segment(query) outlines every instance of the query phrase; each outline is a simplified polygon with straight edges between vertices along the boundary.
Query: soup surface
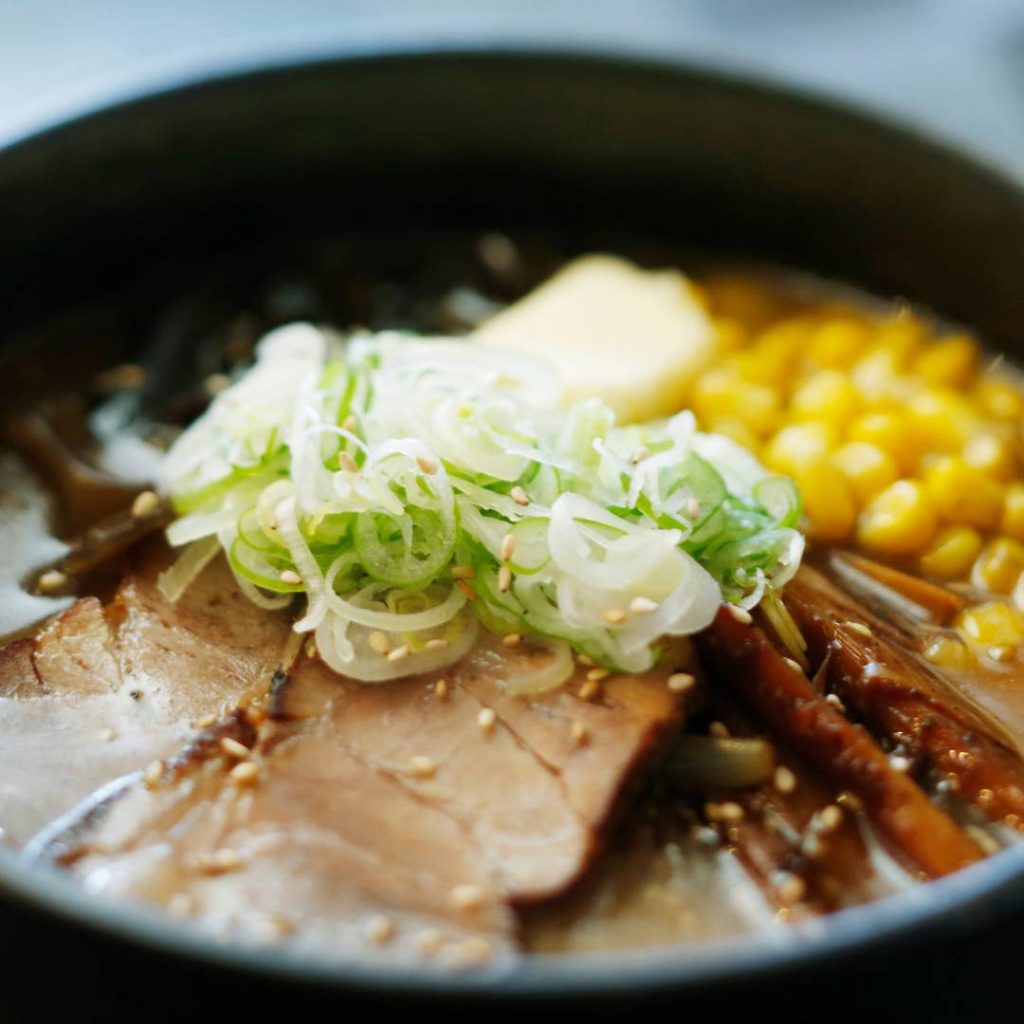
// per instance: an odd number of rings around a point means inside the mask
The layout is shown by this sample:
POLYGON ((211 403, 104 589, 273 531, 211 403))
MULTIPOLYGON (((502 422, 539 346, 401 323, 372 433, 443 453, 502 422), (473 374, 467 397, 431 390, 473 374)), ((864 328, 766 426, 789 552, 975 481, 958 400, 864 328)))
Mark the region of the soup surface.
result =
MULTIPOLYGON (((4 843, 73 874, 101 898, 140 900, 207 932, 238 942, 280 944, 283 955, 500 969, 524 953, 565 953, 689 943, 778 927, 883 897, 977 861, 1016 841, 1024 816, 1024 707, 1019 656, 1024 633, 1024 397, 1017 374, 971 337, 922 311, 787 272, 710 265, 648 246, 617 246, 640 266, 682 268, 691 280, 615 264, 604 295, 565 287, 540 308, 527 297, 579 251, 543 236, 380 234, 299 246, 267 265, 250 256, 207 271, 199 284, 158 284, 45 328, 7 369, 19 398, 4 422, 0 628, 0 826, 4 843), (162 531, 185 513, 152 488, 181 432, 245 375, 263 334, 299 320, 324 325, 331 335, 395 330, 514 346, 555 332, 569 385, 635 421, 692 409, 700 430, 736 444, 800 488, 807 547, 799 573, 750 609, 727 603, 703 627, 659 645, 651 665, 610 666, 573 645, 555 686, 540 685, 562 648, 479 613, 485 627, 453 655, 451 632, 418 646, 365 634, 390 678, 375 682, 336 671, 322 633, 296 634, 304 581, 288 565, 267 588, 237 568, 234 544, 172 551, 162 531), (614 316, 593 313, 623 288, 614 316)), ((483 604, 485 580, 478 566, 451 565, 451 591, 483 604)), ((656 601, 637 597, 605 623, 612 628, 655 611, 656 601)), ((499 537, 516 576, 529 574, 521 532, 519 562, 499 537)), ((436 607, 428 585, 418 611, 436 607)))

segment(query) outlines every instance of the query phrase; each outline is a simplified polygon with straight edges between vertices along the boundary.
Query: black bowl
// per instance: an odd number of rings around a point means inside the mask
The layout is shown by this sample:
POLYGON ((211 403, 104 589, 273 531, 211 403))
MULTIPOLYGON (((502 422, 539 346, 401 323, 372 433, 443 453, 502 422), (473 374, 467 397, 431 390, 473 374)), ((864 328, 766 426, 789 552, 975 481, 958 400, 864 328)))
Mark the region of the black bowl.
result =
MULTIPOLYGON (((930 306, 944 316, 972 324, 993 346, 1019 354, 1024 301, 1018 273, 1024 248, 1024 191, 997 172, 904 128, 793 92, 706 71, 612 55, 477 51, 340 55, 337 60, 256 70, 137 99, 46 132, 0 153, 0 280, 4 280, 4 351, 23 351, 34 326, 99 296, 157 293, 227 253, 251 260, 329 227, 348 230, 416 224, 434 227, 545 225, 581 246, 629 235, 802 267, 930 306)), ((1024 895, 1024 852, 1012 849, 949 879, 817 923, 805 931, 647 953, 533 960, 501 979, 396 975, 367 967, 328 967, 212 944, 137 908, 95 901, 64 879, 0 850, 0 935, 9 981, 0 1006, 133 1008, 206 1006, 215 991, 237 1006, 267 1007, 269 999, 316 999, 348 1009, 367 1003, 457 999, 481 1012, 496 999, 581 1003, 618 1010, 643 998, 688 1011, 727 1004, 733 1009, 784 1003, 791 1016, 841 1015, 871 1000, 913 990, 914 1004, 976 1009, 990 973, 1009 963, 1001 951, 1024 895), (45 962, 61 983, 18 987, 14 979, 45 962)))

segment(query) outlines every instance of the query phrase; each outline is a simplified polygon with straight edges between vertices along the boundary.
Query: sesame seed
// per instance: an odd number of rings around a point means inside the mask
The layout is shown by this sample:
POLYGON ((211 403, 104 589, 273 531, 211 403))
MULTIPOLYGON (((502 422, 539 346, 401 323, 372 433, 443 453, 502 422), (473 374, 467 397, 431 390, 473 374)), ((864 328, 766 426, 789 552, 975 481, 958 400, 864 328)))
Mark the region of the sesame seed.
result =
POLYGON ((411 773, 414 777, 422 779, 430 778, 435 775, 437 768, 436 762, 429 757, 422 755, 415 755, 410 758, 409 764, 411 773))
POLYGON ((743 820, 745 816, 744 808, 739 804, 732 801, 728 801, 720 803, 706 803, 705 808, 705 815, 709 820, 719 822, 735 823, 743 820))
POLYGON ((695 519, 699 517, 701 509, 699 501, 696 498, 692 497, 687 498, 684 504, 684 510, 690 519, 695 519))
POLYGON ((373 631, 369 634, 368 641, 369 645, 374 652, 385 657, 389 652, 390 648, 390 643, 387 635, 380 631, 373 631))
POLYGON ((825 701, 842 713, 845 713, 846 709, 845 705, 839 696, 834 693, 830 693, 825 696, 825 701))
POLYGON ((510 496, 515 503, 521 506, 527 506, 529 503, 529 499, 526 493, 522 487, 517 485, 512 488, 510 492, 510 496))
POLYGON ((863 803, 857 795, 848 791, 844 791, 837 796, 836 803, 852 812, 857 813, 863 811, 864 807, 863 803))
POLYGON ((516 648, 520 646, 522 642, 522 634, 517 633, 506 634, 502 639, 502 645, 508 648, 516 648))
POLYGON ((440 638, 432 638, 426 642, 425 649, 429 651, 437 651, 446 650, 450 645, 447 640, 440 638))
POLYGON ((230 737, 223 737, 220 741, 221 751, 230 757, 237 759, 243 759, 248 758, 251 752, 249 748, 237 740, 230 737))
POLYGON ((402 644, 389 652, 386 656, 389 663, 396 663, 408 657, 410 653, 410 644, 402 644))
POLYGON ((845 622, 846 628, 853 632, 865 637, 871 637, 872 633, 869 627, 862 623, 851 620, 845 622))
POLYGON ((803 855, 811 859, 816 859, 820 857, 825 853, 826 845, 822 841, 818 835, 811 834, 806 836, 802 839, 800 848, 803 855))
POLYGON ((290 569, 282 571, 279 575, 280 580, 285 584, 294 585, 298 585, 302 583, 302 578, 298 573, 290 569))
POLYGON ((611 608, 604 610, 602 615, 607 624, 614 625, 622 624, 626 619, 626 611, 620 608, 611 608))
POLYGON ((343 429, 350 433, 355 433, 358 427, 357 419, 352 415, 348 415, 343 422, 343 429))
POLYGON ((896 771, 902 773, 908 772, 912 766, 910 759, 902 755, 890 755, 889 762, 892 768, 896 771))
POLYGON ((196 722, 196 727, 200 729, 207 729, 214 725, 218 720, 218 716, 215 714, 208 714, 196 722))
POLYGON ((428 475, 432 475, 436 474, 439 468, 439 464, 435 459, 420 455, 416 457, 417 463, 422 472, 428 475))
POLYGON ((722 739, 729 738, 730 734, 726 725, 720 721, 714 721, 710 723, 708 731, 710 736, 722 739))
POLYGON ((650 614, 658 610, 659 606, 658 603, 644 596, 637 596, 632 599, 629 607, 631 612, 638 614, 650 614))
POLYGON ((792 770, 785 766, 781 765, 775 769, 773 777, 773 784, 776 791, 783 795, 787 795, 793 793, 797 786, 797 779, 792 770))
POLYGON ((482 708, 479 712, 477 718, 478 725, 485 734, 489 734, 494 729, 496 721, 496 712, 491 708, 482 708))
POLYGON ((691 673, 679 672, 670 675, 667 680, 667 686, 670 691, 676 693, 681 693, 686 692, 693 688, 696 683, 696 679, 691 673))
POLYGON ((438 929, 434 928, 429 928, 419 933, 415 938, 415 945, 422 956, 432 956, 437 954, 443 945, 444 939, 442 932, 438 929))
POLYGON ((221 874, 239 869, 244 863, 243 859, 235 850, 224 848, 212 853, 200 855, 196 860, 196 869, 205 874, 221 874))
POLYGON ((715 847, 720 845, 720 836, 716 830, 707 826, 696 826, 692 833, 693 838, 699 843, 704 846, 715 847))
POLYGON ((803 674, 803 669, 795 660, 789 657, 783 657, 783 660, 786 665, 792 669, 803 674))
POLYGON ((264 709, 253 705, 250 705, 243 709, 243 715, 247 723, 253 727, 257 727, 267 720, 268 715, 264 709))
POLYGON ((384 915, 375 915, 368 920, 366 927, 366 939, 375 946, 383 946, 392 941, 396 933, 396 925, 392 919, 384 915))
POLYGON ((608 677, 610 674, 609 670, 601 667, 596 667, 587 671, 587 679, 593 681, 601 681, 608 677))
POLYGON ((994 793, 992 789, 988 788, 981 788, 978 793, 978 801, 984 805, 992 804, 994 798, 994 793))
POLYGON ((310 637, 306 642, 305 647, 306 656, 312 659, 316 657, 317 653, 317 648, 314 637, 310 637))
POLYGON ((650 457, 651 453, 650 449, 645 445, 640 445, 634 452, 631 458, 632 463, 637 464, 645 460, 650 457))
POLYGON ((157 494, 151 490, 144 490, 137 495, 132 504, 131 509, 131 513, 133 517, 140 518, 147 516, 156 511, 160 504, 160 500, 157 494))
POLYGON ((455 582, 459 589, 468 600, 474 600, 477 598, 477 594, 474 588, 464 579, 456 579, 455 582))
POLYGON ((434 690, 436 698, 441 701, 446 700, 449 692, 449 684, 447 680, 442 678, 435 683, 434 690))
POLYGON ((174 916, 180 918, 185 918, 194 914, 196 907, 195 899, 190 894, 180 892, 173 895, 168 902, 167 907, 168 911, 174 916))
POLYGON ((789 903, 799 902, 806 894, 806 884, 800 877, 792 873, 783 871, 776 874, 773 881, 780 898, 789 903))
POLYGON ((726 604, 725 606, 731 616, 738 622, 742 624, 748 625, 752 623, 752 617, 749 611, 732 604, 726 604))
POLYGON ((229 777, 232 782, 240 786, 246 786, 254 784, 258 777, 260 771, 258 765, 251 761, 243 761, 233 767, 229 773, 229 777))
POLYGON ((820 832, 826 834, 833 832, 841 826, 843 819, 843 813, 842 808, 834 804, 827 806, 818 813, 817 818, 817 827, 820 832))
POLYGON ((339 467, 343 470, 350 473, 354 473, 358 472, 358 465, 352 455, 347 452, 341 452, 338 457, 339 467))
POLYGON ((504 562, 509 562, 514 553, 516 540, 513 534, 509 533, 504 536, 501 544, 500 553, 501 560, 504 562))
POLYGON ((590 701, 596 698, 601 693, 601 687, 598 681, 588 679, 581 687, 578 693, 578 697, 582 700, 586 701, 590 701))
POLYGON ((571 736, 573 741, 578 747, 586 744, 589 738, 589 734, 585 723, 577 720, 572 723, 571 730, 571 736))
POLYGON ((583 653, 577 654, 577 659, 580 664, 586 666, 591 667, 595 664, 592 658, 587 655, 583 653))
POLYGON ((475 578, 475 570, 472 565, 453 565, 450 570, 452 578, 456 580, 467 580, 475 578))
POLYGON ((498 589, 500 593, 506 593, 509 589, 511 585, 512 575, 510 568, 504 564, 499 568, 497 581, 498 585, 498 589))
POLYGON ((484 903, 485 892, 479 885, 469 884, 457 885, 451 892, 450 899, 452 906, 460 910, 471 910, 478 909, 484 903))
POLYGON ((116 738, 116 733, 114 729, 110 728, 105 728, 100 734, 101 741, 105 742, 109 742, 116 738))
POLYGON ((150 788, 156 785, 162 778, 164 771, 164 762, 161 760, 153 760, 146 768, 143 776, 145 785, 150 788))
POLYGON ((52 592, 60 589, 67 584, 68 578, 66 574, 58 570, 49 570, 41 575, 37 582, 37 586, 40 591, 44 593, 52 592))

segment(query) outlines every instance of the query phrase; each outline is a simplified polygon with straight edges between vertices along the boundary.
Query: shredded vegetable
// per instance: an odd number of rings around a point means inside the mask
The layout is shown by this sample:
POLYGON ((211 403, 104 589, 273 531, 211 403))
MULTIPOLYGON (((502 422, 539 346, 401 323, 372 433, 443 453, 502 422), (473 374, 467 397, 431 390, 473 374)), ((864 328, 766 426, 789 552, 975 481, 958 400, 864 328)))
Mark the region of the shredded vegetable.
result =
POLYGON ((185 547, 180 566, 169 571, 168 591, 176 597, 208 560, 213 542, 224 551, 245 594, 266 607, 283 607, 302 594, 305 604, 295 632, 314 634, 317 651, 334 670, 370 683, 438 668, 462 656, 475 640, 479 624, 496 633, 532 635, 552 652, 534 679, 516 679, 514 688, 524 693, 559 685, 572 670, 571 648, 610 670, 644 671, 656 662, 662 637, 695 633, 709 624, 723 599, 749 609, 793 576, 803 552, 800 496, 791 480, 768 474, 751 455, 724 437, 699 433, 689 412, 648 424, 618 427, 611 410, 595 398, 564 408, 558 379, 547 363, 451 339, 426 339, 390 333, 339 339, 308 324, 294 324, 264 337, 254 366, 223 392, 165 455, 159 481, 180 515, 168 530, 169 543, 185 547))

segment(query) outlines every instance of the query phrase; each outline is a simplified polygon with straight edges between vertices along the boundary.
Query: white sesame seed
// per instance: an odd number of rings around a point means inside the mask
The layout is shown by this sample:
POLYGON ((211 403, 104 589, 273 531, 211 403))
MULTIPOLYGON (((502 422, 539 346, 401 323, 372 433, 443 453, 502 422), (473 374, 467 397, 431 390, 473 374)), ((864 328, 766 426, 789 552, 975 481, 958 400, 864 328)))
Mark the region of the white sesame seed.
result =
POLYGON ((472 585, 464 579, 456 579, 455 581, 456 585, 466 598, 466 599, 471 601, 476 599, 478 595, 472 585))
POLYGON ((849 630, 865 637, 871 637, 872 633, 870 629, 867 625, 856 621, 848 620, 844 624, 849 630))
POLYGON ((343 422, 343 429, 350 433, 355 433, 358 427, 357 419, 352 415, 348 415, 343 422))
POLYGON ((410 758, 409 764, 412 775, 417 778, 424 779, 432 777, 435 775, 437 768, 436 762, 431 758, 423 755, 415 755, 410 758))
POLYGON ((145 785, 149 788, 154 787, 162 778, 164 771, 164 762, 161 760, 153 760, 146 768, 143 776, 145 785))
POLYGON ((443 946, 444 940, 443 934, 439 929, 433 928, 429 928, 419 933, 415 938, 415 945, 422 956, 432 956, 437 954, 443 946))
POLYGON ((370 633, 368 639, 369 645, 374 652, 385 657, 389 652, 390 648, 390 643, 387 635, 380 631, 375 630, 370 633))
POLYGON ((196 728, 205 730, 217 723, 219 717, 215 714, 209 714, 199 719, 196 723, 196 728))
POLYGON ((133 517, 140 518, 144 517, 156 511, 160 504, 160 500, 157 494, 151 490, 144 490, 137 495, 132 504, 131 509, 131 513, 133 517))
POLYGON ((667 680, 667 686, 670 691, 676 693, 681 693, 686 692, 693 688, 696 683, 696 679, 691 673, 679 672, 670 675, 667 680))
POLYGON ((441 701, 446 700, 449 692, 449 684, 447 680, 442 678, 435 683, 434 690, 436 698, 441 701))
POLYGON ((504 536, 501 544, 500 555, 502 562, 509 562, 514 553, 516 540, 513 534, 509 533, 504 536))
POLYGON ((410 644, 402 644, 389 652, 386 656, 389 663, 396 663, 408 657, 410 653, 410 644))
POLYGON ((505 593, 510 589, 512 578, 512 574, 508 565, 503 564, 499 569, 497 581, 498 585, 498 589, 500 593, 505 593))
POLYGON ((510 496, 515 503, 521 506, 527 506, 529 503, 529 499, 526 493, 522 487, 517 485, 512 488, 510 492, 510 496))
POLYGON ((782 871, 777 873, 772 880, 780 897, 787 903, 799 902, 806 895, 806 885, 800 877, 789 872, 782 871))
POLYGON ((593 681, 600 681, 606 679, 610 674, 608 669, 600 667, 595 667, 587 672, 586 679, 593 681))
POLYGON ((306 642, 305 647, 306 656, 312 659, 317 656, 317 647, 314 637, 309 637, 306 642))
POLYGON ((577 653, 577 660, 581 665, 591 667, 595 664, 592 658, 583 653, 577 653))
POLYGON ((38 589, 43 593, 49 593, 60 589, 66 585, 68 581, 68 576, 64 573, 58 570, 49 570, 40 576, 37 582, 38 589))
POLYGON ((748 611, 733 604, 726 604, 725 606, 729 613, 737 622, 748 625, 752 623, 752 616, 748 611))
POLYGON ((784 656, 782 660, 789 667, 794 670, 803 674, 803 670, 797 661, 791 658, 784 656))
POLYGON ((834 804, 831 804, 822 809, 817 816, 817 823, 819 831, 826 834, 833 832, 841 826, 843 819, 843 813, 842 808, 834 804))
POLYGON ((475 578, 475 570, 472 565, 453 565, 450 570, 452 578, 456 580, 467 580, 475 578))
POLYGON ((244 761, 234 766, 229 773, 230 780, 236 784, 242 786, 252 785, 256 780, 259 774, 259 769, 258 765, 251 761, 244 761))
POLYGON ((477 718, 478 725, 485 734, 490 733, 494 729, 496 721, 496 712, 491 708, 482 708, 479 712, 477 718))
POLYGON ((221 750, 230 757, 237 759, 244 759, 248 758, 251 752, 249 748, 235 739, 230 737, 223 737, 220 741, 221 750))
POLYGON ((650 457, 651 453, 650 449, 645 445, 640 445, 634 452, 631 458, 632 463, 637 464, 645 460, 650 457))
POLYGON ((368 920, 366 927, 366 939, 375 946, 383 946, 392 941, 396 933, 396 925, 392 919, 384 915, 375 915, 368 920))
POLYGON ((339 465, 342 470, 351 473, 356 473, 358 470, 358 465, 352 455, 347 452, 341 452, 338 457, 339 465))
POLYGON ((720 803, 706 803, 705 808, 705 816, 712 821, 731 823, 737 823, 745 818, 745 812, 741 805, 732 801, 727 801, 720 803))
POLYGON ((828 693, 825 698, 826 702, 842 713, 846 711, 845 705, 839 696, 834 693, 828 693))
POLYGON ((279 577, 282 582, 289 585, 298 585, 302 583, 302 578, 296 571, 289 569, 287 569, 280 572, 279 577))
POLYGON ((422 455, 416 457, 417 464, 423 473, 428 475, 432 475, 436 474, 439 468, 439 464, 435 459, 422 455))
POLYGON ((101 731, 100 736, 101 741, 105 742, 109 742, 115 739, 117 734, 113 728, 107 728, 101 731))
POLYGON ((229 848, 223 848, 212 853, 200 855, 196 860, 196 866, 199 871, 205 874, 221 874, 239 869, 244 863, 243 858, 235 851, 229 848))
POLYGON ((585 745, 589 738, 589 734, 585 723, 577 720, 572 723, 571 730, 571 736, 574 743, 579 746, 585 745))
POLYGON ((890 766, 896 771, 902 773, 908 772, 912 766, 910 759, 901 755, 890 755, 889 760, 890 766))
POLYGON ((599 682, 595 680, 587 680, 581 687, 578 693, 579 700, 590 701, 596 698, 601 693, 601 687, 599 682))
POLYGON ((637 596, 632 599, 630 603, 630 611, 636 614, 650 614, 658 610, 659 606, 658 603, 644 596, 637 596))
POLYGON ((446 650, 450 646, 449 641, 441 638, 432 638, 425 643, 425 650, 432 651, 437 651, 446 650))
POLYGON ((479 885, 469 884, 457 885, 451 892, 450 899, 452 906, 460 910, 471 910, 478 909, 484 903, 485 892, 479 885))
POLYGON ((616 625, 624 623, 627 617, 625 610, 618 608, 611 608, 603 611, 602 616, 605 621, 611 625, 616 625))
POLYGON ((700 515, 701 508, 698 500, 692 496, 687 498, 684 504, 684 510, 690 519, 697 519, 700 515))
POLYGON ((522 642, 522 634, 517 633, 506 634, 502 639, 502 644, 508 648, 515 648, 520 646, 522 642))
POLYGON ((773 783, 774 787, 780 794, 787 795, 795 791, 797 784, 797 779, 792 770, 785 766, 780 765, 775 770, 773 777, 773 783))

